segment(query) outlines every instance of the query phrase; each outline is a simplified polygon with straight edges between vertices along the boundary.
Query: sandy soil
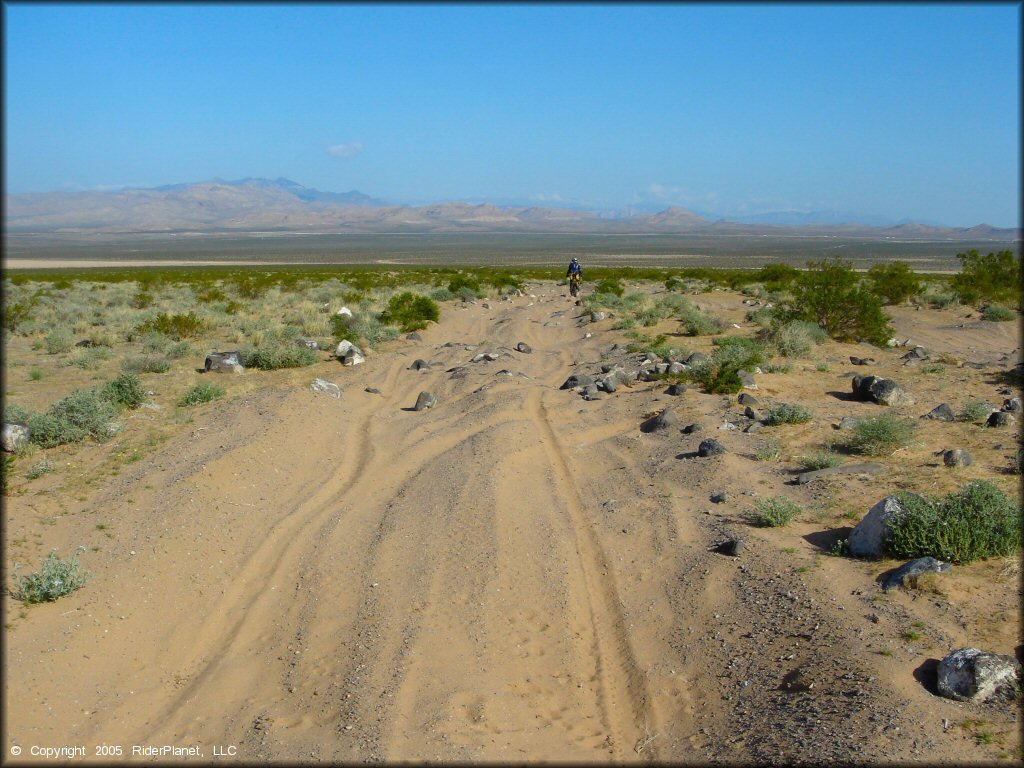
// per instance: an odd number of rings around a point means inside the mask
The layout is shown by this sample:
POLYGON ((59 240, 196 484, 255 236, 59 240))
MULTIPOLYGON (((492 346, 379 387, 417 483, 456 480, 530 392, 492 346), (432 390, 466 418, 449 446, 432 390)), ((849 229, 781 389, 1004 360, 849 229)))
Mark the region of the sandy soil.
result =
MULTIPOLYGON (((836 438, 839 417, 879 413, 879 405, 846 401, 848 354, 866 354, 861 346, 828 344, 820 355, 830 368, 796 360, 792 372, 758 376, 761 402, 803 402, 815 412, 815 422, 750 433, 717 429, 727 419, 743 421, 736 399, 691 390, 672 398, 661 384, 642 383, 590 403, 558 386, 572 373, 596 373, 602 361, 633 363, 610 319, 587 325, 562 287, 540 283, 528 298, 445 306, 441 323, 369 356, 365 365, 348 368, 327 360, 310 369, 231 376, 233 398, 197 409, 194 418, 138 462, 60 502, 36 486, 6 498, 6 561, 38 562, 51 546, 102 545, 82 556, 93 580, 70 597, 27 609, 6 596, 5 756, 13 743, 31 763, 30 746, 82 745, 91 760, 98 745, 165 745, 236 751, 223 760, 282 762, 446 761, 906 762, 964 764, 1021 755, 1015 705, 954 703, 930 692, 933 663, 954 648, 970 645, 1001 653, 1018 653, 1020 580, 999 560, 958 567, 934 591, 881 590, 875 578, 898 564, 828 557, 832 545, 873 503, 901 487, 943 493, 972 478, 994 479, 1011 492, 1016 483, 1004 470, 1016 448, 1013 433, 964 424, 921 423, 917 441, 876 477, 850 475, 796 487, 792 458, 836 438), (785 529, 751 528, 740 515, 757 497, 786 494, 810 511, 785 529), (643 419, 669 405, 705 432, 644 433, 643 419), (974 465, 948 470, 935 450, 969 447, 974 465), (781 462, 755 461, 754 450, 768 436, 785 446, 781 462), (709 435, 726 444, 729 454, 697 459, 696 446, 709 435), (314 375, 340 385, 341 400, 309 391, 314 375), (747 542, 738 558, 717 553, 712 547, 732 535, 747 542), (437 395, 437 406, 418 413, 411 408, 423 389, 437 395), (502 353, 495 362, 468 362, 481 350, 502 353), (718 488, 729 491, 724 504, 708 501, 718 488), (410 371, 418 357, 433 365, 410 371)), ((959 409, 968 393, 1001 403, 1004 372, 1020 353, 1015 323, 983 323, 957 312, 896 311, 898 332, 937 353, 992 365, 986 370, 950 366, 944 379, 902 366, 903 349, 872 350, 880 372, 906 384, 918 401, 904 412, 916 417, 944 400, 959 409)), ((695 298, 740 325, 746 308, 737 293, 717 292, 695 298)), ((710 350, 709 339, 673 339, 689 350, 710 350)))

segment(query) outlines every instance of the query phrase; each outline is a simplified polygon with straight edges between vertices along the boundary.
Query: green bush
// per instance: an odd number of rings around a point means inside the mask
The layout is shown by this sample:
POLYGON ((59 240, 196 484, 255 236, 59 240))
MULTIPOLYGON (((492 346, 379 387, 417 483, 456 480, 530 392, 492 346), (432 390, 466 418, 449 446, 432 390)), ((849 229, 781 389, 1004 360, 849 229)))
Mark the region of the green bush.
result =
POLYGON ((790 320, 786 322, 773 323, 767 335, 778 354, 783 357, 804 357, 810 354, 815 345, 824 342, 828 337, 826 332, 820 327, 814 323, 803 320, 790 320))
POLYGON ((313 350, 299 344, 276 343, 245 349, 240 354, 242 364, 247 367, 263 370, 271 370, 287 368, 303 367, 317 362, 319 358, 313 350))
POLYGON ((136 331, 143 334, 150 332, 158 332, 177 341, 187 338, 197 336, 205 330, 207 326, 205 322, 191 311, 186 314, 169 315, 168 313, 161 313, 137 326, 136 331))
POLYGON ((1020 304, 1022 280, 1021 261, 1010 249, 982 256, 977 250, 971 250, 965 253, 960 253, 956 256, 961 262, 961 272, 953 277, 952 286, 963 302, 970 304, 980 301, 1008 302, 1016 305, 1020 304))
POLYGON ((194 386, 183 395, 177 403, 179 407, 187 407, 207 403, 217 398, 221 397, 224 393, 223 389, 207 382, 200 382, 194 386))
POLYGON ((778 527, 787 525, 794 517, 802 511, 796 503, 784 496, 758 499, 753 510, 744 510, 743 517, 753 524, 768 527, 778 527))
POLYGON ((783 403, 777 406, 769 408, 765 413, 765 424, 769 426, 776 426, 784 424, 797 424, 810 422, 812 415, 809 410, 803 406, 796 404, 783 403))
POLYGON ((879 416, 862 418, 857 420, 851 430, 851 437, 848 443, 848 449, 853 453, 876 456, 889 455, 909 444, 914 433, 914 426, 911 422, 888 413, 879 416))
POLYGON ((885 299, 884 303, 889 305, 902 304, 910 298, 919 295, 922 291, 922 284, 917 276, 906 263, 899 261, 876 264, 869 268, 867 275, 875 293, 885 299))
POLYGON ((731 336, 713 339, 712 343, 716 348, 713 353, 713 358, 724 364, 734 365, 739 369, 749 370, 765 362, 766 356, 763 346, 756 340, 748 337, 731 336))
POLYGON ((776 292, 787 288, 799 277, 800 273, 796 268, 786 264, 777 263, 763 266, 758 271, 757 275, 759 282, 763 283, 766 290, 772 292, 776 292))
POLYGON ((863 340, 878 346, 884 346, 893 333, 888 316, 883 313, 881 300, 860 278, 850 265, 840 261, 808 262, 808 271, 801 274, 792 287, 792 299, 785 304, 785 314, 791 319, 802 319, 818 324, 831 338, 841 341, 863 340))
POLYGON ((781 457, 781 449, 778 443, 774 441, 765 441, 756 447, 754 456, 757 461, 778 461, 781 457))
POLYGON ((978 398, 969 398, 965 404, 959 416, 960 420, 975 423, 987 419, 994 410, 990 404, 983 400, 978 398))
POLYGON ((163 373, 169 370, 171 366, 170 360, 165 355, 130 355, 123 358, 121 366, 123 371, 133 373, 163 373))
POLYGON ((900 559, 930 556, 957 564, 970 562, 976 559, 1017 554, 1021 546, 1022 515, 1020 504, 1009 500, 991 481, 970 482, 958 491, 939 499, 930 500, 902 492, 897 495, 903 508, 891 516, 887 522, 888 533, 882 544, 889 555, 900 559))
POLYGON ((450 293, 459 295, 462 298, 467 300, 479 297, 481 287, 478 280, 469 276, 460 274, 455 276, 447 285, 447 289, 450 293))
POLYGON ((842 458, 831 452, 826 450, 809 454, 798 458, 798 465, 801 470, 806 472, 835 467, 842 463, 842 458))
POLYGON ((621 283, 618 279, 610 278, 604 278, 595 285, 594 293, 599 294, 611 294, 617 297, 623 297, 624 289, 621 283))
POLYGON ((124 372, 102 387, 100 394, 119 408, 136 408, 146 400, 146 391, 141 381, 135 373, 129 372, 124 372))
POLYGON ((402 333, 419 330, 425 328, 428 322, 437 322, 439 318, 439 309, 436 303, 428 297, 407 291, 391 297, 385 312, 381 313, 380 320, 386 324, 397 325, 402 333))
POLYGON ((44 342, 47 354, 59 354, 69 352, 73 346, 74 340, 70 331, 64 328, 56 328, 46 335, 44 342))
POLYGON ((691 305, 685 307, 677 312, 676 317, 682 325, 682 330, 685 335, 689 336, 708 335, 721 332, 724 328, 725 323, 718 318, 691 305))
POLYGON ((31 442, 45 448, 82 441, 87 437, 92 437, 102 443, 113 435, 112 423, 117 414, 116 405, 98 389, 77 390, 53 404, 43 414, 32 414, 28 420, 31 442))
POLYGON ((982 311, 982 319, 989 321, 1003 322, 1016 320, 1018 315, 1014 310, 1000 305, 990 304, 984 307, 982 311))
POLYGON ((51 551, 42 566, 42 570, 19 578, 18 573, 19 566, 15 562, 14 571, 15 586, 10 592, 15 599, 27 604, 33 604, 53 601, 80 588, 90 577, 88 573, 80 571, 78 554, 85 551, 85 547, 79 547, 69 560, 57 557, 56 550, 51 551))

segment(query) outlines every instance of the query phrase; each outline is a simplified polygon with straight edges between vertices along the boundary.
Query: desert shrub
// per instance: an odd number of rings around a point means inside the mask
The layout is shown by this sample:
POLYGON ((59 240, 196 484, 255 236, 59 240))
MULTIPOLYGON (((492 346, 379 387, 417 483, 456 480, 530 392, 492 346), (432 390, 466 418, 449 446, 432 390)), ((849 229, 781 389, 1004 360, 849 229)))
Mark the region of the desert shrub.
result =
POLYGON ((1022 513, 1020 504, 1011 500, 991 482, 982 480, 969 483, 957 491, 939 499, 931 500, 903 492, 897 493, 902 509, 890 517, 887 524, 888 532, 883 545, 888 554, 901 559, 930 556, 949 562, 960 564, 983 558, 1016 554, 1021 546, 1022 513))
POLYGON ((958 305, 960 300, 958 295, 955 291, 945 290, 943 284, 936 285, 932 283, 921 296, 921 301, 936 309, 943 309, 952 306, 958 305))
POLYGON ((757 461, 778 461, 781 457, 781 449, 778 443, 774 441, 764 441, 756 447, 754 456, 757 461))
POLYGON ((141 381, 135 373, 125 371, 103 386, 100 391, 100 395, 108 400, 119 408, 136 408, 146 400, 146 391, 141 381))
POLYGON ((961 262, 961 271, 952 278, 952 288, 964 303, 974 303, 980 301, 1003 301, 1016 304, 1020 303, 1022 277, 1020 256, 1016 258, 1012 250, 1006 250, 982 256, 977 250, 971 250, 965 253, 958 253, 957 257, 961 262))
POLYGON ((31 318, 37 302, 36 297, 28 299, 20 299, 16 301, 9 300, 4 302, 2 310, 2 327, 6 330, 13 332, 17 331, 18 327, 26 322, 31 318))
POLYGON ((788 320, 790 321, 773 324, 767 335, 770 341, 779 355, 785 357, 803 357, 809 355, 815 345, 823 342, 828 338, 826 332, 816 324, 803 320, 788 320))
POLYGON ((670 315, 671 309, 659 304, 653 304, 638 309, 635 313, 635 320, 645 327, 651 327, 670 315))
POLYGON ((764 284, 766 290, 772 292, 776 292, 784 289, 791 285, 800 275, 800 271, 790 265, 779 263, 765 265, 758 270, 758 280, 764 284))
POLYGON ((496 289, 501 293, 510 292, 516 290, 521 292, 525 292, 525 285, 521 279, 514 275, 506 272, 500 272, 484 276, 484 281, 496 289))
POLYGON ((227 302, 229 298, 225 292, 217 285, 210 285, 203 288, 196 293, 196 300, 201 303, 206 304, 210 304, 223 302, 227 302))
POLYGON ((480 282, 473 277, 467 275, 459 274, 454 277, 447 285, 447 289, 450 293, 458 295, 465 300, 476 298, 480 295, 480 282))
POLYGON ((803 471, 814 471, 839 466, 842 462, 842 458, 830 451, 824 450, 805 455, 798 458, 798 466, 803 471))
POLYGON ((896 261, 894 262, 874 264, 867 272, 867 277, 877 295, 885 299, 884 303, 889 305, 900 304, 922 292, 922 284, 918 278, 905 262, 896 261))
POLYGON ((33 480, 46 474, 54 470, 54 464, 47 459, 42 460, 42 461, 34 463, 30 468, 26 474, 26 479, 33 480))
POLYGON ((70 330, 63 328, 56 328, 46 335, 44 342, 47 354, 59 354, 69 352, 73 346, 74 340, 70 330))
POLYGON ((66 363, 83 369, 92 370, 99 369, 102 365, 103 361, 110 359, 113 355, 113 351, 109 348, 105 347, 90 347, 77 350, 76 354, 69 358, 66 363))
POLYGON ((380 319, 383 323, 398 326, 401 332, 410 332, 425 328, 428 322, 437 322, 439 318, 439 309, 436 303, 426 296, 418 295, 407 291, 391 297, 386 310, 380 315, 380 319))
POLYGON ((673 291, 683 289, 685 285, 684 279, 677 275, 669 275, 664 282, 665 288, 670 291, 673 291))
POLYGON ((619 317, 611 327, 614 330, 631 330, 636 328, 637 323, 636 319, 629 317, 619 317))
POLYGON ((724 328, 725 323, 718 318, 691 305, 689 305, 675 314, 681 324, 683 333, 689 336, 708 335, 721 332, 724 328))
POLYGON ((745 315, 745 320, 763 327, 770 327, 773 321, 777 317, 773 307, 759 307, 756 309, 747 311, 745 315))
POLYGON ((742 390, 743 384, 737 367, 722 363, 713 359, 691 366, 688 376, 690 380, 702 385, 707 393, 716 394, 734 394, 742 390))
POLYGON ((962 410, 959 415, 959 420, 976 423, 987 419, 994 409, 989 403, 979 398, 969 398, 966 402, 962 410))
POLYGON ((143 334, 154 330, 177 341, 187 338, 197 336, 206 329, 206 323, 193 312, 191 311, 186 314, 169 315, 168 313, 161 313, 137 326, 136 331, 143 334))
POLYGON ((225 392, 222 388, 207 382, 201 382, 195 385, 182 396, 177 403, 179 407, 187 407, 207 403, 222 396, 225 392))
POLYGON ((945 372, 945 366, 940 363, 932 363, 921 366, 920 371, 924 374, 941 374, 945 372))
POLYGON ((29 371, 29 376, 32 381, 38 381, 42 379, 44 375, 42 369, 36 367, 32 367, 29 371))
POLYGON ((803 406, 796 404, 783 403, 779 405, 769 408, 765 413, 765 424, 771 426, 776 426, 784 424, 797 424, 809 422, 812 416, 809 410, 803 406))
POLYGON ((45 448, 82 441, 87 437, 92 437, 102 443, 113 435, 112 423, 117 414, 117 405, 100 389, 84 389, 75 391, 53 404, 43 414, 32 414, 28 420, 31 442, 45 448))
POLYGON ((768 527, 778 527, 787 525, 794 517, 802 511, 796 503, 784 496, 758 499, 753 509, 747 510, 743 513, 743 517, 753 524, 768 527))
POLYGON ((256 368, 262 370, 272 370, 284 368, 291 368, 307 366, 317 362, 319 358, 313 350, 296 343, 291 344, 279 342, 257 347, 251 347, 241 351, 240 355, 242 363, 245 367, 256 368))
POLYGON ((617 297, 622 297, 624 290, 620 280, 613 278, 604 278, 595 285, 594 292, 597 294, 611 294, 617 297))
POLYGON ((78 554, 85 551, 85 547, 79 547, 69 559, 58 558, 55 550, 51 551, 42 566, 41 570, 22 577, 18 576, 18 563, 14 564, 14 586, 10 593, 15 599, 27 604, 33 604, 53 601, 78 589, 88 580, 89 574, 80 570, 78 554))
POLYGON ((874 456, 889 455, 909 444, 914 432, 914 426, 912 422, 890 414, 883 414, 878 416, 858 419, 851 430, 851 436, 847 445, 849 450, 854 453, 874 456))
POLYGON ((446 288, 442 287, 434 290, 430 292, 429 297, 433 300, 439 302, 446 301, 450 301, 456 298, 456 294, 453 293, 446 288))
POLYGON ((738 368, 748 370, 765 362, 766 357, 764 348, 757 340, 747 337, 732 336, 713 339, 712 343, 716 348, 712 356, 724 363, 734 364, 738 368))
POLYGON ((768 363, 761 366, 762 373, 773 374, 778 373, 787 374, 792 371, 792 366, 788 364, 776 363, 768 363))
POLYGON ((995 304, 988 304, 982 310, 981 316, 983 320, 1002 322, 1015 320, 1018 316, 1015 311, 1007 307, 995 304))
POLYGON ((858 276, 850 265, 837 261, 808 262, 808 270, 800 275, 792 287, 792 299, 785 304, 785 314, 791 319, 801 319, 816 323, 832 338, 841 341, 863 340, 878 346, 884 346, 892 334, 888 316, 883 313, 881 300, 858 276))

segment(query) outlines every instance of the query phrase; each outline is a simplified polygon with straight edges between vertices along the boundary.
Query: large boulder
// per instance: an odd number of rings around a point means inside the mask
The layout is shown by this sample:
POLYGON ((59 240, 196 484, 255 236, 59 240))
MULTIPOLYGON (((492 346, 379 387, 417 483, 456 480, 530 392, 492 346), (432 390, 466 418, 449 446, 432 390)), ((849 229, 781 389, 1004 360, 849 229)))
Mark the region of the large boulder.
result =
POLYGON ((6 452, 15 452, 29 443, 30 431, 28 426, 24 424, 16 422, 4 422, 2 426, 2 450, 6 452))
POLYGON ((962 648, 953 651, 940 661, 937 668, 937 692, 945 697, 963 701, 984 701, 1000 695, 1012 696, 1020 675, 1021 665, 1017 660, 1010 656, 985 652, 974 648, 962 648))
POLYGON ((943 461, 945 466, 954 467, 962 467, 972 464, 972 457, 968 452, 962 449, 950 449, 943 452, 943 461))
POLYGON ((893 380, 875 376, 858 376, 852 378, 852 387, 853 393, 858 399, 870 401, 889 406, 908 405, 913 404, 914 400, 902 387, 893 380))
POLYGON ((212 352, 207 355, 205 359, 204 365, 206 372, 231 373, 239 373, 244 370, 238 350, 229 352, 212 352))
POLYGON ((873 506, 865 516, 852 530, 848 540, 850 554, 856 557, 876 558, 882 555, 884 542, 890 531, 888 522, 893 515, 902 512, 903 508, 897 496, 888 496, 873 506))
POLYGON ((356 365, 365 363, 365 357, 361 349, 349 340, 342 340, 338 345, 335 351, 335 357, 341 361, 346 366, 356 365))

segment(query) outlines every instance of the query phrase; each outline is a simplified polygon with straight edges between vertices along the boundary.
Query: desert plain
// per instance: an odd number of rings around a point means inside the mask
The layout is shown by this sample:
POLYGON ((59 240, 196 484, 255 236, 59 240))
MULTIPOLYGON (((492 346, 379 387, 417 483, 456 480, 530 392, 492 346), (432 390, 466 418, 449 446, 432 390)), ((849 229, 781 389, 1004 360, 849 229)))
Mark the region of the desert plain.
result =
MULTIPOLYGON (((51 471, 27 478, 41 454, 18 458, 4 493, 4 563, 35 568, 51 549, 80 555, 90 580, 57 601, 27 606, 4 593, 4 760, 45 763, 30 747, 80 746, 96 762, 555 762, 1010 764, 1021 759, 1019 702, 960 702, 936 695, 935 664, 954 648, 969 647, 1020 657, 1020 558, 992 558, 955 567, 923 588, 882 589, 878 578, 903 562, 835 556, 835 547, 876 502, 901 489, 936 497, 982 479, 1017 497, 1017 429, 919 418, 943 402, 957 412, 972 398, 998 406, 1018 393, 1012 375, 1022 352, 1019 323, 984 321, 973 307, 888 306, 899 347, 827 342, 756 377, 757 410, 792 402, 811 411, 810 422, 755 428, 735 395, 667 391, 666 381, 637 381, 589 400, 562 386, 570 375, 600 375, 602 363, 637 369, 644 353, 630 349, 615 308, 596 321, 553 275, 515 293, 442 303, 439 322, 368 349, 362 365, 343 366, 328 349, 306 367, 232 374, 201 372, 204 355, 231 340, 201 342, 167 373, 142 373, 150 407, 131 410, 113 439, 45 449, 51 471), (796 485, 800 457, 843 442, 840 420, 884 411, 913 420, 913 440, 894 454, 869 459, 883 466, 878 474, 841 474, 796 485), (852 372, 891 377, 913 395, 913 403, 889 407, 850 398, 852 372), (782 495, 802 509, 785 527, 755 527, 744 515, 762 499, 782 495), (176 405, 183 390, 213 379, 225 396, 187 410, 176 405), (132 755, 133 746, 197 748, 202 757, 132 755), (972 454, 970 466, 945 467, 941 453, 955 447, 972 454), (644 427, 666 407, 679 418, 668 430, 644 427), (315 377, 338 385, 340 398, 310 389, 315 377), (717 439, 727 452, 699 457, 698 444, 717 439), (904 358, 916 345, 928 351, 931 367, 904 358), (424 390, 437 398, 432 408, 413 410, 424 390), (736 555, 718 551, 731 538, 744 542, 736 555), (852 366, 850 356, 874 358, 871 366, 852 366), (123 758, 96 753, 116 744, 123 758)), ((5 399, 39 409, 75 388, 115 373, 68 366, 9 333, 4 346, 5 399)), ((688 298, 725 323, 720 334, 687 337, 672 318, 642 330, 681 350, 711 354, 715 336, 755 336, 750 295, 709 287, 688 298)), ((665 286, 637 281, 625 289, 657 297, 665 286)))

